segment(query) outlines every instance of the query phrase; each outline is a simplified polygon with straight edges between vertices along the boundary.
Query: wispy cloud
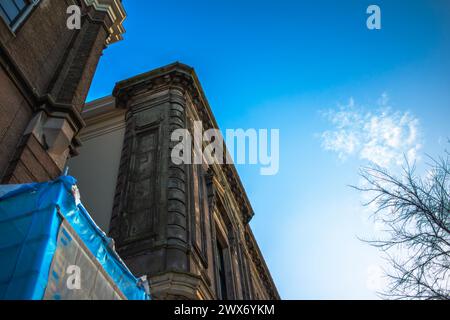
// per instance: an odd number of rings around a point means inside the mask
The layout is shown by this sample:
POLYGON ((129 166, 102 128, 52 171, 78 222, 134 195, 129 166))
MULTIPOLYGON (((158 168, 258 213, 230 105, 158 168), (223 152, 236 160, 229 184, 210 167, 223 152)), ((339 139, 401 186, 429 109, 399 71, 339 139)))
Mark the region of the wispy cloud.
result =
POLYGON ((344 160, 351 156, 357 156, 360 160, 365 160, 385 168, 402 164, 405 155, 409 161, 416 161, 418 157, 418 152, 421 148, 419 120, 409 112, 397 111, 390 106, 388 94, 383 94, 378 100, 375 107, 365 108, 356 104, 352 97, 346 105, 339 105, 334 109, 323 112, 323 116, 331 123, 332 129, 322 132, 320 136, 322 145, 325 150, 337 153, 339 158, 344 160))

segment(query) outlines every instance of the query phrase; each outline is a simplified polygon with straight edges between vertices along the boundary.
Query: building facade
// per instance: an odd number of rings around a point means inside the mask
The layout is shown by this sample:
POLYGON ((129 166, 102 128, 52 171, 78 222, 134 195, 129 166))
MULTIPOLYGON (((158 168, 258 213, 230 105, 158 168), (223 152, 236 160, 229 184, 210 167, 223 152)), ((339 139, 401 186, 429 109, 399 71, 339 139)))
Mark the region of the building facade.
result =
POLYGON ((174 165, 169 156, 173 147, 170 136, 175 129, 185 128, 191 130, 195 120, 201 121, 205 129, 218 127, 195 73, 190 67, 177 63, 118 83, 111 96, 85 105, 85 100, 100 57, 107 46, 122 39, 125 12, 120 0, 0 0, 0 179, 2 184, 15 184, 47 181, 57 177, 63 172, 69 158, 70 173, 78 179, 83 199, 96 222, 115 239, 117 250, 135 275, 149 277, 153 297, 157 299, 279 299, 277 291, 249 225, 253 212, 234 166, 204 165, 174 165), (68 9, 72 4, 82 9, 80 29, 67 28, 68 9))
POLYGON ((68 157, 76 155, 80 143, 77 135, 85 124, 80 114, 99 59, 106 46, 121 39, 123 31, 122 22, 126 16, 120 0, 1 0, 0 6, 0 183, 21 183, 50 180, 60 175, 68 157), (68 29, 67 24, 67 8, 72 5, 77 5, 81 10, 80 29, 68 29))
POLYGON ((176 63, 117 83, 112 96, 97 100, 87 105, 83 114, 87 125, 80 138, 86 146, 80 156, 70 161, 70 173, 78 177, 83 200, 104 229, 109 229, 110 236, 115 239, 116 249, 134 273, 138 276, 147 275, 150 282, 152 297, 159 299, 279 299, 279 295, 250 228, 249 223, 254 214, 234 165, 204 164, 175 164, 171 158, 172 151, 177 142, 171 141, 171 134, 178 129, 186 129, 193 133, 195 123, 202 123, 204 130, 218 127, 194 70, 186 65, 176 63))

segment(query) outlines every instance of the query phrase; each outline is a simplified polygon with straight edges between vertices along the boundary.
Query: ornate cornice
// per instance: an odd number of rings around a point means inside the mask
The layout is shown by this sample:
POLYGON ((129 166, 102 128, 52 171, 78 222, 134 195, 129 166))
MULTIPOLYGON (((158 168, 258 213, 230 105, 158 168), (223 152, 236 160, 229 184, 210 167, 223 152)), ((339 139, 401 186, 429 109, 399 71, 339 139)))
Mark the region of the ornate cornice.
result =
POLYGON ((91 6, 96 10, 106 12, 110 18, 112 22, 111 26, 109 28, 109 36, 106 41, 107 45, 120 41, 124 38, 122 36, 125 32, 123 25, 123 23, 126 17, 126 13, 122 4, 121 0, 83 0, 88 7, 91 6))
POLYGON ((271 300, 280 300, 280 297, 272 278, 269 270, 266 264, 252 232, 250 228, 247 227, 245 231, 245 239, 247 247, 251 256, 252 260, 267 291, 271 300))

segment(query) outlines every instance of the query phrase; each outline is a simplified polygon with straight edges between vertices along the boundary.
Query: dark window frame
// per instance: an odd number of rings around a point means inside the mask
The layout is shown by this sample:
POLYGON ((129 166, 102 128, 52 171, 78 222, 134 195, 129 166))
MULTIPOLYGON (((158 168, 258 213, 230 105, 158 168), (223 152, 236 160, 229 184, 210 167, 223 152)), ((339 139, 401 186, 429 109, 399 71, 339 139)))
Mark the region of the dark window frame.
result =
POLYGON ((225 227, 220 217, 215 217, 214 220, 213 234, 212 238, 214 261, 215 287, 218 300, 232 300, 236 298, 235 285, 235 279, 231 248, 228 237, 228 231, 222 228, 225 227))
POLYGON ((219 239, 216 239, 216 261, 217 275, 218 277, 217 282, 219 298, 222 300, 228 300, 228 294, 227 275, 226 273, 227 271, 225 251, 227 248, 223 246, 223 245, 219 239))
POLYGON ((15 6, 18 12, 14 17, 10 17, 6 10, 0 1, 0 15, 2 19, 9 28, 14 32, 18 29, 18 28, 25 20, 30 14, 37 5, 39 4, 40 0, 23 0, 25 5, 21 10, 16 0, 2 0, 5 1, 9 1, 11 5, 15 6))

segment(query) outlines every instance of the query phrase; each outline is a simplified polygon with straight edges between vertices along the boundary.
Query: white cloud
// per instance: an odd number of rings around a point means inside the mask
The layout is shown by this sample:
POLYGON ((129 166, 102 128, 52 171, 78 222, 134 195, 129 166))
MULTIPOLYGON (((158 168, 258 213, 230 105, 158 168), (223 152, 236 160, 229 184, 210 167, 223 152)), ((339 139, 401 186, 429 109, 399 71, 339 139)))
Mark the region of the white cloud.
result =
POLYGON ((418 152, 421 148, 419 123, 418 119, 408 112, 394 111, 389 104, 389 98, 387 94, 383 94, 378 100, 376 107, 369 109, 357 105, 352 97, 347 105, 338 105, 338 108, 322 113, 334 127, 330 130, 321 133, 322 147, 326 150, 337 153, 339 158, 344 160, 351 156, 357 156, 360 160, 365 160, 385 168, 402 164, 405 156, 412 162, 418 160, 418 152))

